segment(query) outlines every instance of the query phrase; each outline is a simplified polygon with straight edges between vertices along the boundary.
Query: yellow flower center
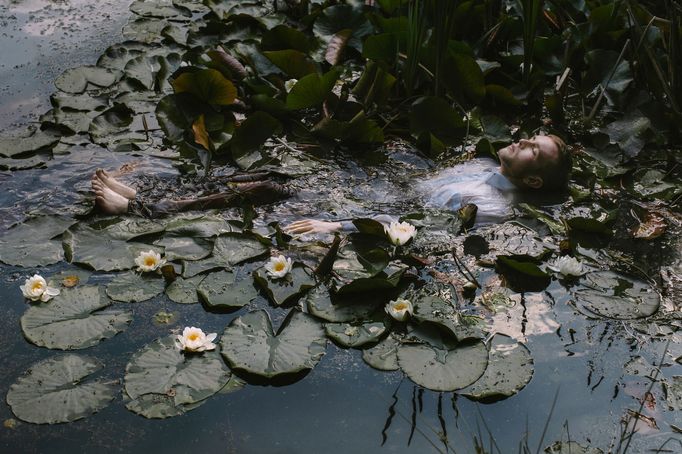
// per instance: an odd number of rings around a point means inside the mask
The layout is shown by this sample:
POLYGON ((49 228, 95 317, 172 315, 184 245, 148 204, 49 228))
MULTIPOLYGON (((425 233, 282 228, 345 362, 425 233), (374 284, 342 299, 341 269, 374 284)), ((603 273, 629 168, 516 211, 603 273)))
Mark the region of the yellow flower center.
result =
POLYGON ((404 302, 398 302, 394 307, 395 310, 400 311, 404 310, 408 308, 408 305, 404 302))
POLYGON ((199 339, 199 337, 200 337, 198 333, 192 333, 188 335, 187 338, 190 341, 195 341, 199 339))
POLYGON ((38 290, 42 290, 43 288, 43 284, 40 282, 34 282, 32 285, 31 290, 35 291, 38 290))
POLYGON ((155 265, 156 261, 153 257, 149 257, 145 258, 144 262, 146 266, 151 266, 155 265))
POLYGON ((285 264, 282 262, 277 262, 274 267, 275 271, 279 272, 284 270, 285 268, 285 264))

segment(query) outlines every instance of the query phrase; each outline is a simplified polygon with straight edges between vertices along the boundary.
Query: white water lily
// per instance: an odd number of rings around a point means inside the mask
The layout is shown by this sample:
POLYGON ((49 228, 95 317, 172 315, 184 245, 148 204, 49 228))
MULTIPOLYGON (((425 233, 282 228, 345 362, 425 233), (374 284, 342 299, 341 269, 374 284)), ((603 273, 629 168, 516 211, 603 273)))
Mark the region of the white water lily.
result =
POLYGON ((389 238, 392 244, 398 246, 402 245, 406 243, 416 234, 416 230, 414 226, 406 222, 394 222, 396 221, 390 223, 389 227, 385 227, 385 232, 389 238))
POLYGON ((284 85, 286 91, 289 92, 291 91, 294 86, 298 81, 297 79, 293 79, 293 78, 287 80, 284 85))
POLYGON ((152 250, 140 252, 138 256, 135 258, 135 262, 138 267, 138 271, 147 272, 155 271, 165 264, 166 260, 161 258, 160 254, 152 250))
POLYGON ((175 342, 177 348, 189 352, 200 352, 215 349, 216 345, 212 342, 217 338, 217 333, 205 334, 200 328, 192 327, 185 327, 181 335, 177 335, 175 342))
POLYGON ((46 280, 41 276, 36 273, 33 277, 26 279, 24 285, 20 287, 24 297, 33 301, 39 301, 46 302, 50 300, 51 298, 60 294, 60 290, 48 286, 46 280))
POLYGON ((578 260, 570 256, 563 256, 558 259, 551 265, 548 265, 548 268, 565 276, 579 276, 585 273, 582 263, 578 260))
POLYGON ((390 301, 385 308, 386 312, 397 321, 404 321, 408 319, 413 313, 413 304, 408 300, 399 298, 394 301, 390 301))
POLYGON ((269 262, 264 266, 269 275, 274 278, 281 278, 287 275, 291 271, 292 267, 292 263, 291 258, 287 258, 283 254, 276 257, 271 257, 269 262))

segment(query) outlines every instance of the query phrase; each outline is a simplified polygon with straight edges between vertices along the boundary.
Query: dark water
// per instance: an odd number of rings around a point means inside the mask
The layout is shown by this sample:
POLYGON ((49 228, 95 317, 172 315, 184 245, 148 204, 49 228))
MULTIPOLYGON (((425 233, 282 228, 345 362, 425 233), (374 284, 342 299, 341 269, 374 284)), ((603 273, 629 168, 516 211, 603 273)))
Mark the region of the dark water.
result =
MULTIPOLYGON (((330 343, 322 362, 300 381, 284 386, 249 385, 231 394, 214 396, 186 415, 165 420, 147 420, 126 410, 123 395, 94 416, 72 423, 44 427, 20 422, 14 428, 0 427, 0 452, 185 452, 192 451, 250 453, 381 452, 472 452, 472 439, 481 433, 486 447, 494 440, 501 453, 514 452, 525 439, 534 452, 548 421, 543 447, 556 440, 573 440, 607 450, 619 438, 620 424, 628 409, 637 410, 650 381, 625 374, 625 363, 640 356, 657 365, 666 344, 650 332, 648 323, 590 319, 574 310, 564 283, 555 280, 545 291, 524 293, 515 307, 497 316, 495 328, 527 343, 536 364, 533 379, 519 394, 495 404, 478 404, 452 393, 440 393, 419 389, 399 372, 379 372, 365 365, 358 350, 344 350, 330 343), (558 395, 553 415, 549 417, 554 395, 558 395)), ((94 2, 41 0, 0 4, 0 47, 3 51, 0 74, 0 125, 25 124, 47 108, 51 81, 66 67, 92 63, 107 45, 117 40, 116 33, 128 16, 126 2, 103 1, 94 6, 94 2)), ((378 213, 401 206, 412 185, 406 174, 423 172, 430 165, 407 151, 395 151, 352 159, 292 160, 290 167, 317 169, 292 183, 301 190, 297 198, 259 211, 259 226, 274 220, 284 221, 308 215, 339 218, 378 213)), ((115 168, 132 163, 136 166, 127 181, 149 172, 169 176, 176 174, 172 161, 139 154, 111 153, 96 146, 85 146, 55 157, 44 169, 0 173, 0 231, 31 213, 81 213, 88 205, 89 177, 97 167, 115 168)), ((262 298, 234 314, 205 313, 198 305, 177 305, 164 296, 130 306, 135 316, 129 328, 112 339, 79 353, 100 358, 106 365, 103 376, 121 381, 131 353, 169 330, 191 324, 219 334, 232 319, 252 308, 269 306, 262 298), (179 314, 175 324, 157 326, 151 321, 159 309, 179 314)), ((34 347, 23 339, 19 319, 27 307, 17 286, 36 271, 46 276, 73 266, 63 263, 41 269, 26 269, 0 265, 0 396, 5 396, 10 385, 34 362, 62 353, 34 347)), ((641 434, 635 437, 630 453, 659 447, 671 437, 671 425, 682 427, 682 414, 669 410, 660 383, 652 389, 656 402, 642 412, 656 420, 658 431, 641 424, 641 434)), ((665 257, 663 265, 679 267, 679 254, 662 252, 661 247, 677 248, 672 232, 664 241, 622 247, 637 257, 665 257)), ((673 360, 682 355, 682 344, 675 334, 661 372, 664 378, 682 374, 682 367, 673 360)), ((14 418, 7 404, 1 404, 0 421, 14 418)), ((113 275, 104 273, 93 278, 96 283, 106 283, 113 275)), ((270 310, 278 324, 284 311, 270 310)), ((598 252, 582 249, 584 255, 598 252)), ((404 201, 405 210, 414 205, 404 201)))

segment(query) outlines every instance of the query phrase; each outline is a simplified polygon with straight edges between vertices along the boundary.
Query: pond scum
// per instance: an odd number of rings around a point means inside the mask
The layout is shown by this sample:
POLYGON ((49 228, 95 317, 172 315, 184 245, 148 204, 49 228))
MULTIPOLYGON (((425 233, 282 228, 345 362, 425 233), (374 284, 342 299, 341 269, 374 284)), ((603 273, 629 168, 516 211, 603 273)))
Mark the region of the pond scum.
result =
MULTIPOLYGON (((433 0, 319 1, 135 0, 130 7, 134 17, 123 29, 124 42, 109 47, 94 65, 69 69, 56 79, 51 109, 40 117, 40 126, 0 139, 0 168, 13 171, 35 168, 87 142, 113 152, 130 152, 171 158, 182 174, 210 179, 213 172, 264 170, 296 178, 300 169, 284 165, 286 156, 352 160, 398 144, 441 167, 476 156, 494 156, 501 145, 539 132, 563 135, 576 153, 568 201, 547 207, 520 204, 514 221, 468 230, 465 214, 421 209, 402 218, 417 229, 408 243, 396 245, 380 223, 366 218, 353 219, 358 231, 315 243, 283 234, 278 223, 254 226, 255 209, 244 206, 236 219, 217 212, 177 215, 154 221, 127 216, 105 217, 94 214, 28 216, 0 236, 0 262, 45 277, 44 287, 60 290, 47 301, 30 301, 20 323, 26 341, 56 353, 33 365, 10 386, 6 400, 17 419, 34 424, 66 423, 87 417, 109 405, 123 391, 126 409, 147 418, 169 418, 190 412, 224 389, 238 390, 247 384, 294 383, 323 360, 329 340, 342 348, 360 349, 368 368, 401 372, 420 387, 490 404, 521 392, 533 377, 534 361, 523 334, 505 330, 504 318, 523 302, 525 293, 560 287, 576 316, 621 323, 633 341, 656 346, 650 350, 666 356, 627 364, 623 373, 650 381, 639 409, 628 414, 621 433, 605 450, 624 453, 640 426, 656 426, 644 405, 654 399, 666 410, 667 449, 682 449, 674 435, 682 426, 682 378, 679 374, 679 252, 680 212, 679 124, 682 117, 681 5, 676 1, 555 1, 433 0), (131 356, 119 381, 96 375, 104 364, 81 350, 115 340, 135 316, 134 306, 160 296, 208 313, 240 311, 205 350, 187 346, 200 337, 177 336, 182 327, 143 346, 131 356), (65 261, 74 265, 56 274, 48 266, 65 261), (664 244, 673 255, 655 256, 664 244)), ((545 444, 549 452, 604 452, 567 439, 545 444)), ((479 434, 473 442, 481 452, 510 452, 506 448, 481 446, 487 436, 479 434)), ((157 322, 175 324, 172 313, 158 312, 157 322)))

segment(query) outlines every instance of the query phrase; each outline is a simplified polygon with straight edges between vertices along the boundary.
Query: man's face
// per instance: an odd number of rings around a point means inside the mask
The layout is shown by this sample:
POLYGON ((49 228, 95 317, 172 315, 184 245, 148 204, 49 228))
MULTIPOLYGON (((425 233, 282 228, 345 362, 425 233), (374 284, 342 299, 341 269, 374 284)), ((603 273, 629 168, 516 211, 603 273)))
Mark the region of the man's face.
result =
POLYGON ((554 141, 550 137, 537 135, 527 140, 523 139, 504 148, 498 151, 498 156, 500 160, 500 170, 502 174, 512 179, 521 180, 529 176, 537 174, 539 169, 549 163, 558 159, 559 153, 558 147, 554 141))

